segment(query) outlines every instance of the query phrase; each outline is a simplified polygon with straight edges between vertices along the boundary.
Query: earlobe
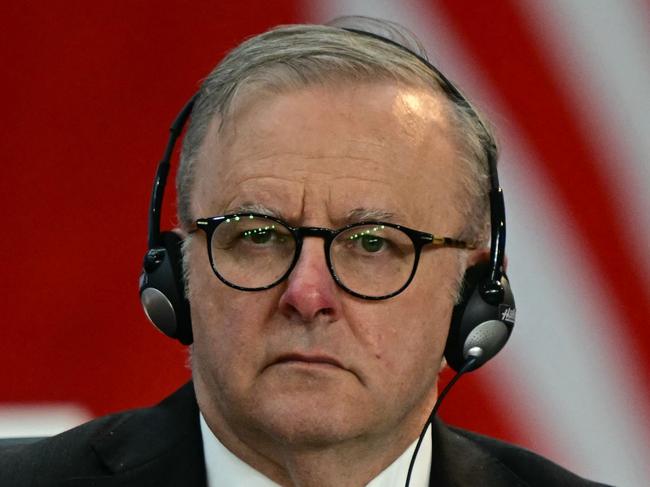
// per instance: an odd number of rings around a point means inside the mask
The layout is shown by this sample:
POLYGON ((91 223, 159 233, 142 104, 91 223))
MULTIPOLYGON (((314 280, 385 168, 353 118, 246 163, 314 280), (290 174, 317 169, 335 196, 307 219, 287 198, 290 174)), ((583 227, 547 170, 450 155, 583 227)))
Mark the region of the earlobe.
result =
POLYGON ((447 360, 446 359, 443 354, 439 368, 439 372, 438 373, 439 375, 443 373, 446 369, 448 366, 447 360))
POLYGON ((172 229, 171 232, 175 233, 181 240, 185 240, 188 236, 189 234, 187 231, 180 227, 176 227, 172 229))

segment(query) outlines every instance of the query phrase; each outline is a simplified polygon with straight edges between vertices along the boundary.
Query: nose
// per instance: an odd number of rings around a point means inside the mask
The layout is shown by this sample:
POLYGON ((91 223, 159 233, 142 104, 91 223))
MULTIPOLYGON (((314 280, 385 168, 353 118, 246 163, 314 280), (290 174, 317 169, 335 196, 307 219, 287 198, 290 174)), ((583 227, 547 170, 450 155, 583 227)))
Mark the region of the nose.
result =
POLYGON ((304 240, 299 259, 287 280, 286 288, 281 297, 279 303, 280 311, 289 318, 298 318, 304 323, 310 323, 322 318, 327 322, 333 322, 339 319, 341 315, 341 306, 339 296, 339 290, 326 264, 323 245, 321 239, 308 238, 304 240))

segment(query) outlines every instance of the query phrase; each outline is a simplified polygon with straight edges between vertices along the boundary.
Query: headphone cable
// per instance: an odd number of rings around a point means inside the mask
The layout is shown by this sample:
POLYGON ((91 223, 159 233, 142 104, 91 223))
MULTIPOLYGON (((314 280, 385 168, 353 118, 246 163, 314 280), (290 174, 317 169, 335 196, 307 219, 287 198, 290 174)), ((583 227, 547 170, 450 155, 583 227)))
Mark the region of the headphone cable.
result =
POLYGON ((445 387, 439 396, 430 415, 427 420, 418 439, 417 443, 411 458, 406 479, 405 487, 409 487, 412 473, 416 457, 427 430, 427 429, 432 422, 442 402, 448 393, 461 376, 466 372, 472 369, 473 366, 478 359, 479 358, 471 355, 445 387))

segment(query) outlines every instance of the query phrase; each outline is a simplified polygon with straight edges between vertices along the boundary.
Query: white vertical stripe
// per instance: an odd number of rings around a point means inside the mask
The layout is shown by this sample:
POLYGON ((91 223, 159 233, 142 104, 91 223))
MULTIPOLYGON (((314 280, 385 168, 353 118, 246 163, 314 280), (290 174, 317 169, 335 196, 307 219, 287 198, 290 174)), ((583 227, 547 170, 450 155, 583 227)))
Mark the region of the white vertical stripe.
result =
POLYGON ((608 305, 609 299, 599 285, 600 279, 589 267, 587 257, 589 251, 579 239, 553 198, 552 190, 535 171, 534 165, 519 162, 532 157, 510 142, 504 154, 503 186, 510 203, 508 217, 510 273, 518 307, 517 328, 502 360, 492 364, 500 377, 507 377, 509 391, 502 390, 503 397, 508 399, 510 408, 526 405, 523 418, 552 437, 555 452, 540 444, 540 451, 585 476, 622 487, 642 485, 649 474, 647 460, 650 447, 642 419, 648 412, 643 393, 630 367, 628 337, 618 332, 624 325, 608 305))
MULTIPOLYGON (((627 364, 625 337, 617 333, 618 323, 594 275, 582 257, 584 250, 569 223, 564 221, 544 178, 535 171, 537 164, 531 152, 515 143, 521 137, 503 113, 497 95, 489 92, 445 24, 445 17, 434 11, 432 3, 360 0, 353 1, 312 1, 315 20, 322 21, 344 14, 362 14, 395 20, 413 29, 422 39, 445 72, 460 80, 464 90, 483 105, 503 135, 504 151, 501 168, 509 214, 509 268, 518 304, 518 323, 512 342, 482 376, 496 390, 494 396, 504 411, 537 441, 530 442, 535 448, 581 474, 621 486, 641 485, 650 475, 644 461, 650 454, 650 448, 639 418, 648 414, 641 389, 633 384, 627 364)), ((636 205, 647 208, 642 202, 636 205)))
MULTIPOLYGON (((644 2, 637 0, 551 0, 545 1, 525 0, 524 7, 538 36, 548 47, 547 51, 554 59, 557 69, 556 74, 562 79, 576 101, 575 108, 582 117, 583 124, 593 133, 592 143, 600 150, 602 165, 608 169, 608 176, 613 187, 612 197, 621 211, 619 219, 628 225, 629 233, 626 237, 633 252, 640 256, 639 264, 645 267, 645 274, 650 273, 650 261, 647 257, 650 240, 650 10, 644 2)), ((638 290, 646 293, 646 298, 650 300, 650 290, 638 290)))

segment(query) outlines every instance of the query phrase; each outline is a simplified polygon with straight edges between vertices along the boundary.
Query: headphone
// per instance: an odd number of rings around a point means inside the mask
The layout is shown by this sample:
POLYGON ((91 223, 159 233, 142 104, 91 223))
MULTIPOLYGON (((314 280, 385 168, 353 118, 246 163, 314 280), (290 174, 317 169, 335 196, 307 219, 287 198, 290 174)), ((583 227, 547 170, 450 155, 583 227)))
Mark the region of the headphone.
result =
MULTIPOLYGON (((388 43, 417 58, 435 74, 442 89, 455 104, 461 106, 477 123, 483 130, 481 141, 488 165, 491 241, 489 261, 470 266, 465 273, 460 298, 453 311, 445 351, 445 360, 457 372, 466 365, 464 371, 475 370, 497 354, 507 342, 514 326, 516 311, 513 294, 504 269, 506 226, 504 199, 497 172, 497 150, 484 124, 466 99, 452 83, 428 60, 402 45, 384 37, 368 32, 345 28, 346 31, 388 43), (474 362, 467 367, 469 359, 474 362)), ((160 231, 162 203, 173 150, 198 98, 197 93, 183 108, 170 127, 170 134, 164 154, 159 163, 154 181, 149 211, 148 236, 148 249, 144 257, 142 272, 139 283, 141 303, 148 318, 161 332, 187 345, 193 342, 189 302, 186 295, 182 268, 181 237, 172 231, 160 231)))

